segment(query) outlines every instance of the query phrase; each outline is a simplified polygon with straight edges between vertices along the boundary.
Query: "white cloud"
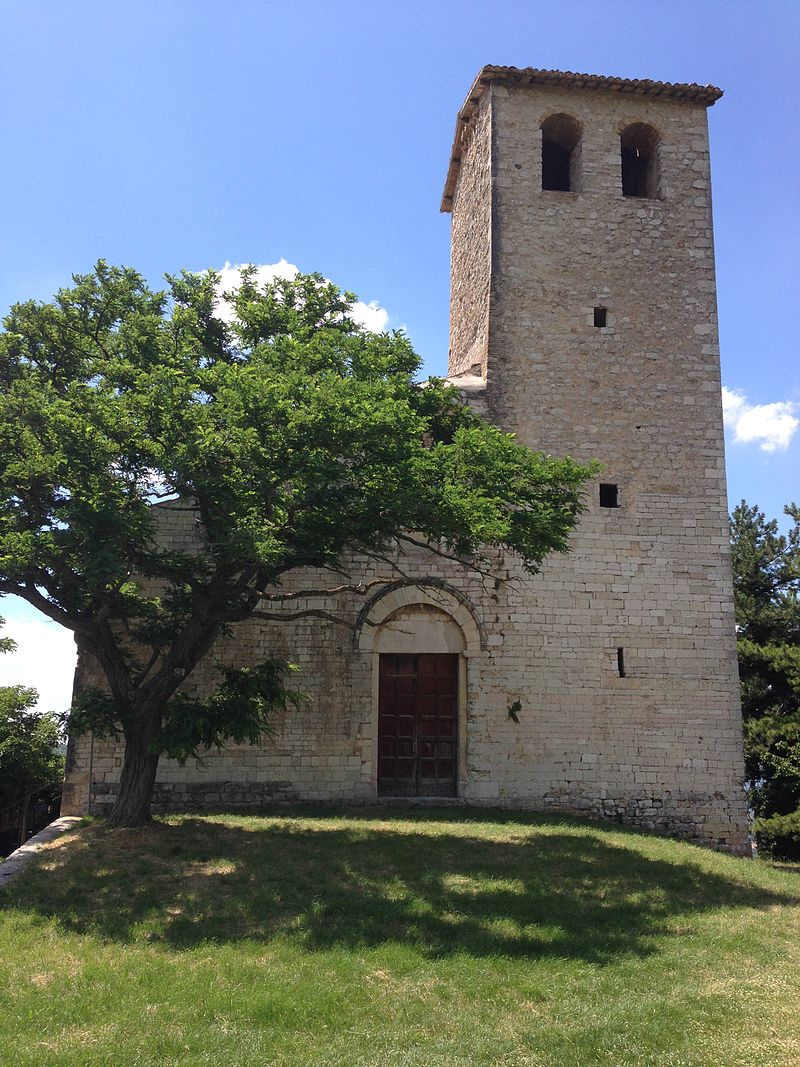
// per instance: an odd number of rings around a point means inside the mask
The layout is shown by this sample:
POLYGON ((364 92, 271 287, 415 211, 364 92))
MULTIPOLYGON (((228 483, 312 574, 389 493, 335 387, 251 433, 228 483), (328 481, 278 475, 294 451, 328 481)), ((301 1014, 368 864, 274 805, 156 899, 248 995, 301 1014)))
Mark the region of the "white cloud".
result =
POLYGON ((761 449, 767 452, 773 452, 779 449, 786 449, 800 426, 800 419, 795 414, 797 407, 792 401, 780 401, 767 404, 751 404, 742 392, 722 387, 724 421, 726 426, 732 430, 736 443, 759 443, 761 449))
MULTIPOLYGON (((233 292, 239 287, 241 270, 246 267, 255 266, 255 280, 262 285, 279 277, 292 280, 300 273, 298 267, 281 258, 276 264, 239 264, 233 265, 227 262, 219 272, 221 277, 220 288, 221 292, 233 292)), ((389 313, 375 301, 370 302, 356 301, 352 314, 354 320, 371 332, 380 333, 388 329, 389 313)), ((218 314, 224 321, 229 322, 233 319, 233 308, 223 300, 218 303, 218 314)))
POLYGON ((45 619, 16 619, 8 616, 0 636, 13 638, 18 646, 16 651, 0 654, 0 686, 21 685, 36 688, 39 693, 38 710, 61 713, 70 706, 76 658, 76 648, 71 632, 45 619))
POLYGON ((388 312, 375 301, 368 302, 356 301, 353 308, 353 318, 368 330, 375 333, 381 333, 387 330, 389 318, 388 312))

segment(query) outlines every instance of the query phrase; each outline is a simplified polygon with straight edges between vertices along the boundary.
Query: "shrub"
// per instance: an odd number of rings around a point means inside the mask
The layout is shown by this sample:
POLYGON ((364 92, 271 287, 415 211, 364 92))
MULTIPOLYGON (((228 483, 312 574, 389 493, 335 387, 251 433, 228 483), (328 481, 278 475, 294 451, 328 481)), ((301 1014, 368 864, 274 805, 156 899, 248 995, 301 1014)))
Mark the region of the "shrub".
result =
POLYGON ((758 846, 776 859, 793 860, 800 860, 800 807, 796 812, 756 819, 754 829, 758 846))

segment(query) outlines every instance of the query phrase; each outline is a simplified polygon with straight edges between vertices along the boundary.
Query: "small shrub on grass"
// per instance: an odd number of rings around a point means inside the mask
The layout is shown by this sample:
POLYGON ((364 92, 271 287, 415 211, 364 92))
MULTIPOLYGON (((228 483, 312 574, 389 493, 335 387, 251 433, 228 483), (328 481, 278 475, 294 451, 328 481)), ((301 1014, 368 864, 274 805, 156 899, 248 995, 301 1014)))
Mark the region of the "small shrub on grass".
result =
POLYGON ((789 860, 800 860, 800 808, 793 813, 757 819, 754 824, 758 846, 776 859, 789 860))

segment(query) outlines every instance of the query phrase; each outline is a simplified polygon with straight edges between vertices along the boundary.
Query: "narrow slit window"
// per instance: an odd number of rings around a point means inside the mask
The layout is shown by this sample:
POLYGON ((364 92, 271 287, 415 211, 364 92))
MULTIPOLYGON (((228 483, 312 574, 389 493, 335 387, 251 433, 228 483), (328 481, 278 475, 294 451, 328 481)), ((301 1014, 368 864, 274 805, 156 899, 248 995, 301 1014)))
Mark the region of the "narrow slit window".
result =
POLYGON ((617 647, 617 668, 619 677, 625 677, 626 673, 624 659, 624 647, 617 647))
POLYGON ((605 328, 607 325, 607 309, 604 307, 594 307, 594 327, 599 328, 605 328))
POLYGON ((615 508, 619 507, 619 496, 618 485, 607 483, 601 483, 599 489, 599 498, 600 506, 604 508, 615 508))

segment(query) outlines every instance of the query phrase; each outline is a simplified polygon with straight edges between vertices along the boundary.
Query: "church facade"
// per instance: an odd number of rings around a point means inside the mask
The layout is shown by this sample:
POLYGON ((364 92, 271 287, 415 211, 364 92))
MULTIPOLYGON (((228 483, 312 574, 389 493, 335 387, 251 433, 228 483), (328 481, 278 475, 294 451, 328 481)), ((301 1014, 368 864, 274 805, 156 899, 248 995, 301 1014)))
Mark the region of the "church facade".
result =
MULTIPOLYGON (((232 747, 182 766, 162 759, 156 790, 156 808, 253 807, 290 799, 365 803, 387 798, 451 798, 452 802, 582 814, 614 819, 737 852, 747 849, 747 823, 728 534, 716 308, 707 110, 722 94, 716 88, 502 67, 484 67, 459 112, 441 209, 452 214, 450 378, 475 408, 533 449, 605 465, 566 555, 550 557, 537 576, 526 576, 513 556, 497 554, 492 566, 501 583, 439 556, 398 547, 391 568, 353 557, 349 572, 368 591, 343 595, 336 606, 352 629, 310 617, 279 625, 252 620, 220 643, 215 657, 236 666, 279 654, 298 663, 309 703, 276 718, 274 735, 258 746, 232 747)), ((86 736, 70 742, 64 812, 106 811, 119 779, 121 748, 86 736)), ((191 535, 175 512, 163 514, 163 535, 188 545, 191 535)), ((82 655, 76 685, 93 682, 97 669, 82 655)), ((297 592, 320 585, 311 572, 294 578, 297 592)), ((212 686, 214 666, 199 667, 198 684, 212 686)))

